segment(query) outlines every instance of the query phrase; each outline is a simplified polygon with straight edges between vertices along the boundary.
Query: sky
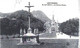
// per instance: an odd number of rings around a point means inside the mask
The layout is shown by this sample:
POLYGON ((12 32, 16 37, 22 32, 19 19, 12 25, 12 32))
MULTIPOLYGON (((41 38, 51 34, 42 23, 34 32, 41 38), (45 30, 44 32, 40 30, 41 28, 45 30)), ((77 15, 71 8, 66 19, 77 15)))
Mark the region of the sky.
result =
POLYGON ((26 11, 29 9, 24 6, 28 5, 28 2, 32 3, 30 4, 34 6, 35 7, 31 8, 31 12, 35 10, 36 12, 36 10, 40 10, 46 14, 48 18, 49 17, 51 20, 54 15, 55 22, 56 21, 60 22, 60 23, 73 18, 79 18, 80 14, 78 13, 80 12, 79 9, 80 11, 79 6, 79 0, 0 0, 0 12, 5 13, 9 13, 14 12, 18 10, 26 10, 26 11), (41 4, 47 4, 47 2, 53 2, 53 3, 57 2, 59 4, 64 4, 67 6, 44 6, 41 4))

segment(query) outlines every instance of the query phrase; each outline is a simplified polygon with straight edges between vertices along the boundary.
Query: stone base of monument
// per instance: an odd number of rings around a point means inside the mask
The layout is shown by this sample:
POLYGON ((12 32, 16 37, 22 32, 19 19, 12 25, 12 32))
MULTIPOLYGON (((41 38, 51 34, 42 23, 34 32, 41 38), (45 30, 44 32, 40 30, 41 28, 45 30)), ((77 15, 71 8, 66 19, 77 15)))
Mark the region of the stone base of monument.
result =
POLYGON ((34 42, 28 41, 30 42, 26 42, 22 43, 23 42, 16 44, 19 45, 41 45, 39 43, 35 42, 34 42))

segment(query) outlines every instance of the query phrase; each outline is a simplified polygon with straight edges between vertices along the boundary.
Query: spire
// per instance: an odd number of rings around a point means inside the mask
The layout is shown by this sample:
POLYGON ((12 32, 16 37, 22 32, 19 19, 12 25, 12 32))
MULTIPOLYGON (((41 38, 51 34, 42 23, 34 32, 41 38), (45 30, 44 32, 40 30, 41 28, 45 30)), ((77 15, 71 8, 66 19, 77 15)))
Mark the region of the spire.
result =
POLYGON ((54 22, 54 16, 53 14, 52 19, 54 22))
POLYGON ((52 22, 55 23, 54 16, 53 14, 52 18, 52 22))

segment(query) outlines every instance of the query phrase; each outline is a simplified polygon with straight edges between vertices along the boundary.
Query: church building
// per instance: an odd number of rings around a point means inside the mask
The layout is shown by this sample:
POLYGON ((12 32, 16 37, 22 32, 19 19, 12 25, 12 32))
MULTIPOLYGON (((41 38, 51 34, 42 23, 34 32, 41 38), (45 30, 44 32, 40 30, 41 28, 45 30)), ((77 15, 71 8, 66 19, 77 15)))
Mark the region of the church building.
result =
POLYGON ((49 33, 53 33, 58 32, 59 29, 57 28, 59 28, 58 21, 56 22, 54 18, 54 15, 52 18, 50 29, 49 33))
POLYGON ((59 32, 59 28, 58 30, 59 27, 58 22, 55 21, 54 16, 53 16, 51 21, 47 21, 44 25, 46 26, 45 29, 46 27, 46 32, 40 35, 41 38, 55 38, 56 37, 56 33, 59 32))

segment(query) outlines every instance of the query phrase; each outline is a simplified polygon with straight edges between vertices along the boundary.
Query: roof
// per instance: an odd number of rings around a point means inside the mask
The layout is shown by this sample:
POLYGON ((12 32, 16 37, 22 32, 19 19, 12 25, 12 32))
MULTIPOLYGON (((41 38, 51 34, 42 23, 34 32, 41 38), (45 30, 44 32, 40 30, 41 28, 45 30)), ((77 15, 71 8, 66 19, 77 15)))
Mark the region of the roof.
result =
POLYGON ((32 33, 28 33, 21 36, 22 37, 36 37, 38 36, 32 33))
POLYGON ((27 34, 22 35, 24 36, 37 36, 35 34, 31 33, 27 33, 27 34))

